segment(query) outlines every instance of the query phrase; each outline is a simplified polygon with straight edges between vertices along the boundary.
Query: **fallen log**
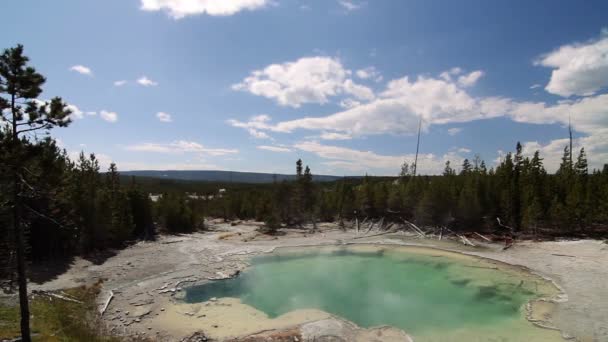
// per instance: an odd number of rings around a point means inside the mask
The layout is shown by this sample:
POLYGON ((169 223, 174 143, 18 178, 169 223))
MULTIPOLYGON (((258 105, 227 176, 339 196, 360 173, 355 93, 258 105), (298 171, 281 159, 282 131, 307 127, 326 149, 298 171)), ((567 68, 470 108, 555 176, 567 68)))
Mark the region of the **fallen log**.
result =
POLYGON ((363 234, 366 235, 371 231, 374 226, 374 222, 372 221, 371 220, 368 230, 363 234))
POLYGON ((353 239, 358 239, 367 238, 384 235, 393 233, 397 233, 396 232, 395 230, 391 231, 386 231, 379 233, 368 235, 354 237, 353 239))
POLYGON ((103 315, 107 309, 110 303, 114 296, 114 294, 112 290, 111 289, 108 297, 106 300, 104 305, 100 311, 100 315, 104 316, 103 315))
POLYGON ((476 232, 474 232, 472 233, 479 237, 488 242, 492 242, 492 240, 476 232))
POLYGON ((462 235, 456 235, 461 239, 462 243, 466 246, 467 245, 474 247, 476 247, 476 245, 474 244, 468 239, 464 236, 462 235))
POLYGON ((401 218, 405 223, 407 225, 418 234, 419 234, 419 236, 424 238, 425 237, 425 233, 422 230, 412 223, 402 218, 401 218))
POLYGON ((383 230, 384 221, 384 217, 382 217, 379 224, 378 229, 379 231, 383 230))
POLYGON ((443 240, 442 239, 443 233, 443 227, 441 227, 439 237, 439 241, 443 240))
POLYGON ((31 292, 38 295, 43 295, 62 300, 76 303, 81 304, 84 302, 77 300, 76 299, 65 296, 50 292, 39 290, 35 290, 31 292))

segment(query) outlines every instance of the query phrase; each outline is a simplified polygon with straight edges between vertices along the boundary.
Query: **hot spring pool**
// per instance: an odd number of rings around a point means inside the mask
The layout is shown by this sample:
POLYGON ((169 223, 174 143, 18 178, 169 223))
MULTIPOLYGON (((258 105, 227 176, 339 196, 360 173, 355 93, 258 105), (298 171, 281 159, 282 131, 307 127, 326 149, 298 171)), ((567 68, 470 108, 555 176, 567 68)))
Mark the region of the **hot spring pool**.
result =
POLYGON ((236 278, 211 282, 186 289, 184 300, 189 303, 203 302, 213 298, 234 297, 272 317, 276 317, 297 309, 318 309, 343 317, 362 327, 389 325, 403 329, 417 340, 484 340, 475 337, 491 337, 501 341, 534 340, 560 340, 558 332, 535 327, 525 319, 525 304, 531 300, 555 295, 558 291, 551 283, 519 269, 488 260, 443 251, 424 248, 349 246, 350 247, 303 248, 284 250, 252 259, 251 267, 236 278))

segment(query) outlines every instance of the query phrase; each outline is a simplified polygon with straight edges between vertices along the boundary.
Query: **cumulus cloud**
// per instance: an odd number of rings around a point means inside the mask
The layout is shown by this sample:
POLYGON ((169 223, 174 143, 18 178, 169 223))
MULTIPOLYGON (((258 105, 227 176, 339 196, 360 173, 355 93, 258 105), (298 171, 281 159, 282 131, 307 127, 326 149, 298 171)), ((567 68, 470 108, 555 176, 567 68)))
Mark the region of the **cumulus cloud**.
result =
POLYGON ((147 11, 158 11, 162 10, 167 12, 169 16, 175 19, 181 19, 187 16, 206 14, 212 16, 230 16, 244 10, 254 10, 262 8, 269 4, 271 0, 141 0, 141 9, 147 11))
POLYGON ((412 81, 408 76, 388 82, 386 89, 375 99, 367 103, 360 104, 336 113, 323 117, 308 117, 272 124, 265 122, 265 129, 283 132, 290 132, 297 129, 320 130, 331 130, 356 136, 379 134, 411 134, 417 132, 419 120, 423 118, 423 124, 425 128, 432 124, 441 124, 457 122, 464 122, 503 115, 499 108, 505 105, 503 100, 496 98, 487 98, 482 101, 471 96, 455 81, 449 81, 439 78, 419 77, 412 81))
POLYGON ((92 76, 92 70, 88 67, 81 65, 75 65, 71 67, 70 66, 70 70, 85 75, 92 76))
MULTIPOLYGON (((576 158, 581 148, 584 147, 588 157, 589 169, 591 170, 596 169, 601 170, 608 159, 608 128, 589 136, 575 138, 573 141, 573 153, 576 158)), ((565 138, 552 140, 546 143, 541 143, 537 141, 522 142, 522 154, 527 157, 532 157, 535 151, 539 151, 546 169, 550 172, 555 172, 559 167, 564 152, 564 148, 569 145, 569 139, 565 138)), ((497 161, 501 159, 501 155, 497 161)))
MULTIPOLYGON (((362 151, 344 147, 325 145, 315 141, 305 141, 293 145, 299 150, 312 153, 326 160, 323 164, 329 166, 345 169, 355 172, 371 170, 375 170, 376 174, 389 175, 395 175, 404 161, 413 162, 415 157, 413 154, 399 155, 383 155, 375 153, 371 151, 362 151)), ((455 165, 461 164, 463 158, 457 154, 453 153, 450 153, 440 156, 432 154, 419 154, 418 159, 418 172, 426 174, 440 174, 445 166, 445 162, 449 160, 455 165)))
POLYGON ((114 123, 115 122, 118 120, 118 114, 115 112, 108 111, 104 110, 101 110, 100 113, 100 117, 104 120, 108 122, 114 123))
POLYGON ((555 50, 540 57, 534 64, 554 69, 549 82, 544 89, 550 93, 566 97, 574 95, 587 96, 592 95, 604 87, 608 86, 608 34, 603 34, 599 39, 582 43, 577 43, 564 45, 555 50))
POLYGON ((232 90, 245 91, 274 100, 280 105, 297 108, 306 103, 312 103, 325 104, 332 97, 344 94, 353 96, 359 100, 369 101, 375 97, 373 91, 367 87, 356 83, 348 77, 352 72, 344 67, 337 58, 316 56, 301 58, 294 62, 289 62, 281 64, 272 64, 261 70, 255 70, 241 82, 233 85, 232 90))
POLYGON ((148 87, 149 86, 157 86, 158 84, 157 82, 153 81, 145 76, 141 76, 137 81, 138 84, 148 87))
POLYGON ((130 151, 164 153, 197 153, 206 154, 214 156, 219 156, 238 153, 238 149, 208 148, 196 142, 181 140, 180 140, 169 143, 144 143, 127 146, 126 149, 130 151))
POLYGON ((159 121, 169 123, 167 122, 172 122, 172 118, 170 114, 163 112, 158 112, 156 115, 159 121))
POLYGON ((289 152, 293 151, 291 149, 286 147, 277 146, 259 145, 261 146, 257 146, 257 149, 265 150, 273 152, 280 152, 282 153, 289 152))

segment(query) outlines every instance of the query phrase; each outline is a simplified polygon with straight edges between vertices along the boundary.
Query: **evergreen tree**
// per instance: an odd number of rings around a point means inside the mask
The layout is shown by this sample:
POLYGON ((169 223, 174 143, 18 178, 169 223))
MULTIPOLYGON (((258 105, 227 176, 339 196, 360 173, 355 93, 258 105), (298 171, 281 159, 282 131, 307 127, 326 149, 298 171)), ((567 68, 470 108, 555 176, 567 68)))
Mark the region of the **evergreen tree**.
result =
POLYGON ((12 178, 12 223, 17 253, 17 264, 21 317, 21 326, 22 341, 28 342, 31 340, 29 322, 29 308, 27 294, 26 264, 23 213, 24 208, 22 200, 22 194, 24 174, 23 163, 33 156, 24 154, 24 133, 39 131, 48 131, 55 127, 66 127, 70 122, 69 118, 70 112, 60 98, 53 98, 50 102, 41 104, 37 99, 42 92, 42 87, 46 79, 32 67, 28 66, 29 58, 23 55, 23 45, 18 45, 14 48, 6 49, 0 56, 0 115, 3 121, 8 122, 9 139, 10 171, 12 178))

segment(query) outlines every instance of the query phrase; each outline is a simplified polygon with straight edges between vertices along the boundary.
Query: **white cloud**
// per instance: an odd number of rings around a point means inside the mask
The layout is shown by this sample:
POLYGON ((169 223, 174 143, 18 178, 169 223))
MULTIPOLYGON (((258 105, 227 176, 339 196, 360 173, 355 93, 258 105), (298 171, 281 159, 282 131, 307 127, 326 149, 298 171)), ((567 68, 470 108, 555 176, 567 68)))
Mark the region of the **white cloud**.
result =
POLYGON ((352 11, 360 9, 362 6, 362 4, 360 3, 355 3, 354 1, 344 0, 338 0, 339 5, 343 7, 346 11, 352 11))
POLYGON ((232 119, 226 121, 231 126, 245 129, 251 136, 257 139, 267 139, 274 140, 269 135, 261 130, 271 129, 271 127, 266 123, 270 121, 270 116, 264 114, 251 117, 249 122, 243 122, 232 119))
POLYGON ((458 77, 458 84, 464 87, 468 87, 472 86, 484 75, 483 71, 479 70, 477 70, 465 75, 463 75, 458 77))
POLYGON ((538 84, 534 84, 529 87, 530 89, 534 89, 542 87, 542 85, 538 84))
POLYGON ((281 64, 272 64, 261 70, 255 70, 241 82, 232 86, 233 90, 247 91, 253 94, 275 100, 279 105, 297 108, 306 103, 313 103, 324 104, 328 102, 329 98, 343 94, 351 95, 360 100, 370 100, 374 98, 373 91, 369 88, 354 82, 348 77, 353 72, 344 68, 339 59, 317 56, 301 58, 294 62, 289 62, 281 64))
POLYGON ((473 150, 466 148, 459 148, 456 150, 460 153, 462 153, 467 154, 471 152, 473 150))
POLYGON ((348 80, 344 81, 343 88, 344 92, 352 95, 361 100, 369 101, 375 98, 373 91, 369 88, 365 86, 357 84, 350 79, 346 79, 348 80))
MULTIPOLYGON (((410 163, 414 160, 415 156, 411 154, 397 156, 377 154, 371 151, 362 151, 343 147, 324 145, 314 141, 306 141, 293 145, 297 149, 315 154, 320 157, 327 160, 322 164, 356 172, 371 170, 376 170, 375 174, 388 175, 394 175, 398 173, 401 166, 405 160, 410 163)), ((458 165, 462 162, 463 158, 457 154, 451 153, 442 156, 438 156, 433 154, 419 154, 418 159, 418 171, 422 174, 440 174, 443 170, 446 161, 450 160, 454 165, 458 165)))
POLYGON ((360 78, 361 79, 366 80, 370 79, 375 81, 378 82, 382 81, 383 77, 380 73, 375 67, 371 66, 366 68, 360 69, 355 72, 356 76, 360 78))
POLYGON ((247 130, 250 135, 251 136, 257 139, 272 139, 268 134, 262 131, 257 130, 253 128, 247 128, 247 130))
POLYGON ((104 120, 108 122, 114 123, 115 122, 118 120, 118 115, 116 112, 112 112, 104 110, 101 110, 100 113, 100 117, 104 120))
POLYGON ((434 78, 418 77, 415 81, 411 81, 407 76, 389 82, 385 90, 375 100, 323 117, 308 117, 282 122, 272 125, 266 121, 264 127, 257 128, 285 132, 290 132, 297 129, 320 130, 331 130, 356 136, 379 134, 411 134, 417 132, 418 123, 421 117, 425 128, 432 124, 441 124, 457 122, 464 122, 503 115, 499 110, 504 101, 497 98, 487 98, 481 101, 472 97, 456 83, 434 78))
MULTIPOLYGON (((608 128, 591 136, 575 138, 573 141, 573 155, 576 159, 581 148, 584 147, 588 158, 589 170, 597 169, 601 170, 604 164, 608 159, 608 128)), ((522 142, 522 154, 528 157, 532 157, 535 151, 539 151, 545 167, 549 172, 554 172, 559 168, 565 147, 569 145, 569 139, 565 138, 552 140, 544 144, 534 141, 522 142)))
POLYGON ((440 73, 439 77, 448 82, 452 82, 452 76, 456 76, 462 73, 464 71, 459 67, 454 67, 449 70, 441 73, 440 73))
POLYGON ((322 132, 320 138, 324 140, 346 140, 353 139, 351 138, 353 137, 348 134, 341 133, 335 132, 322 132))
POLYGON ((145 87, 152 86, 157 86, 158 84, 158 83, 149 79, 145 76, 143 76, 137 80, 137 83, 143 86, 147 86, 145 87))
POLYGON ((164 153, 200 153, 215 156, 219 156, 238 153, 238 149, 207 148, 200 144, 195 142, 182 140, 178 140, 170 143, 144 143, 127 146, 126 149, 130 151, 164 153))
POLYGON ((81 65, 75 65, 70 68, 71 71, 74 71, 84 75, 92 76, 92 70, 89 68, 85 66, 81 65))
POLYGON ((588 96, 594 94, 603 87, 608 86, 608 35, 602 35, 599 39, 583 43, 577 43, 564 45, 555 50, 540 57, 534 64, 553 68, 550 80, 544 89, 550 93, 566 97, 574 95, 588 96))
POLYGON ((256 147, 259 149, 274 152, 283 152, 281 153, 287 152, 291 152, 292 150, 286 147, 275 146, 261 145, 256 147))
POLYGON ((159 121, 169 123, 167 122, 172 122, 172 118, 170 114, 163 112, 158 112, 156 115, 159 121))
POLYGON ((114 86, 119 87, 124 85, 128 82, 125 80, 119 80, 114 82, 113 81, 114 86))
MULTIPOLYGON (((76 105, 71 104, 67 104, 67 109, 71 111, 70 118, 71 119, 82 119, 84 116, 84 112, 79 109, 76 105)), ((39 106, 44 104, 44 102, 42 101, 37 101, 39 106)))
POLYGON ((141 8, 146 11, 158 11, 163 10, 168 12, 169 16, 175 19, 179 19, 193 15, 206 14, 212 16, 229 16, 244 10, 254 10, 262 8, 270 3, 270 0, 141 0, 141 8))
POLYGON ((452 136, 456 135, 461 132, 462 132, 463 129, 459 127, 452 127, 454 128, 449 128, 447 131, 450 136, 452 136))
MULTIPOLYGON (((576 131, 590 137, 587 142, 596 144, 589 147, 589 157, 596 159, 604 153, 602 145, 597 142, 597 137, 608 125, 608 94, 549 104, 542 102, 519 102, 509 98, 493 97, 473 97, 453 78, 462 74, 461 69, 453 69, 437 78, 419 77, 413 81, 405 77, 388 82, 385 90, 369 103, 355 104, 350 108, 323 117, 307 117, 274 123, 266 116, 245 122, 230 119, 229 124, 238 127, 253 128, 259 131, 268 131, 288 133, 300 129, 330 132, 325 134, 320 138, 353 137, 381 134, 416 134, 419 120, 423 117, 423 129, 433 125, 468 122, 475 120, 506 116, 517 122, 536 124, 556 124, 567 125, 570 116, 573 126, 576 131)), ((448 134, 456 134, 461 130, 457 127, 453 127, 448 130, 448 134)))

